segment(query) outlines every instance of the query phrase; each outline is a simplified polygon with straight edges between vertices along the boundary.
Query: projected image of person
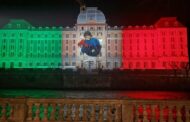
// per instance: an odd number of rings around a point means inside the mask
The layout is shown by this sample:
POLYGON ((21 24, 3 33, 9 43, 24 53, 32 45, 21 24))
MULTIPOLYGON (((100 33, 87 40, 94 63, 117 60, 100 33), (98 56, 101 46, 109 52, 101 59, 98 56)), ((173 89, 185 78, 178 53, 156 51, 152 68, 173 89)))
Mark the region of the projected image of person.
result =
POLYGON ((101 47, 100 42, 97 38, 92 37, 92 35, 90 31, 86 31, 84 34, 84 38, 86 39, 80 41, 78 44, 78 46, 79 46, 81 47, 81 51, 82 53, 87 55, 90 56, 95 57, 99 55, 101 51, 101 47))

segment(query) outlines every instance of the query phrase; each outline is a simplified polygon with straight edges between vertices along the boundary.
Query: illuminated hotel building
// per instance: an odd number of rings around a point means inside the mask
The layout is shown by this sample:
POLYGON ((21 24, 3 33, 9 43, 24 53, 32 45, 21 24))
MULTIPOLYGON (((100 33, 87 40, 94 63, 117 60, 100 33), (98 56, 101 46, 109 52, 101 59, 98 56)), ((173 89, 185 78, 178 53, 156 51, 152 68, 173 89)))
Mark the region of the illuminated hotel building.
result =
POLYGON ((153 25, 149 26, 140 26, 116 27, 118 26, 111 27, 107 25, 105 17, 103 13, 95 7, 87 7, 85 11, 80 11, 77 21, 74 27, 36 27, 24 20, 12 20, 2 28, 0 30, 0 68, 61 68, 65 66, 75 66, 80 68, 93 69, 99 68, 110 69, 119 68, 121 67, 125 69, 168 69, 179 68, 183 65, 188 62, 187 33, 187 28, 178 22, 176 18, 162 18, 153 25), (88 56, 82 53, 78 43, 84 38, 83 35, 86 30, 91 32, 93 36, 99 40, 102 47, 99 55, 95 57, 88 56))
POLYGON ((129 26, 123 30, 123 68, 126 69, 180 69, 189 61, 188 56, 187 32, 187 28, 182 25, 175 17, 170 17, 166 18, 162 18, 155 23, 154 25, 150 26, 134 26, 136 27, 129 26))
POLYGON ((88 69, 90 65, 91 69, 102 68, 108 69, 119 68, 121 65, 121 52, 122 32, 121 28, 116 27, 116 26, 112 28, 107 25, 105 17, 103 13, 95 7, 87 7, 86 11, 81 11, 77 19, 77 21, 76 25, 72 28, 66 27, 63 32, 63 40, 62 44, 63 48, 62 52, 63 58, 63 65, 69 66, 72 65, 82 68, 84 68, 88 69), (102 47, 101 52, 96 58, 92 58, 86 55, 81 53, 79 46, 78 48, 78 43, 83 37, 84 32, 86 31, 89 30, 95 38, 99 39, 102 47))
POLYGON ((48 27, 43 28, 41 27, 35 27, 33 26, 29 23, 24 20, 11 20, 10 22, 3 27, 0 31, 0 67, 3 68, 58 68, 62 65, 61 62, 61 52, 62 28, 48 27))

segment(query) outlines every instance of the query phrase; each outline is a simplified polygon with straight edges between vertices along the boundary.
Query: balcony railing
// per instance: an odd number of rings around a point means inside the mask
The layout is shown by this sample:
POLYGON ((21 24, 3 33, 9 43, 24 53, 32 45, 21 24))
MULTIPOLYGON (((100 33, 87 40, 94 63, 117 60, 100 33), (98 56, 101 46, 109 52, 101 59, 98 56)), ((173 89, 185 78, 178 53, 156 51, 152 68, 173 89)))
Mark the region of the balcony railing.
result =
POLYGON ((63 122, 69 122, 73 121, 84 122, 190 122, 190 101, 186 100, 182 101, 172 100, 137 100, 125 99, 121 100, 117 99, 43 99, 21 98, 0 98, 0 122, 63 122))

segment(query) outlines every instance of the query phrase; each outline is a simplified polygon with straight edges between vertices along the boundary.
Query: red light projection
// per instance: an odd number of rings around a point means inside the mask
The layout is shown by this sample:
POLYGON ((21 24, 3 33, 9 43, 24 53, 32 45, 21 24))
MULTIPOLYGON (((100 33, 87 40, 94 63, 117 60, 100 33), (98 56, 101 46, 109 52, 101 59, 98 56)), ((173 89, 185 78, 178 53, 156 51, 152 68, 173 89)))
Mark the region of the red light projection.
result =
POLYGON ((187 35, 187 28, 177 21, 178 20, 174 17, 170 17, 166 18, 162 18, 153 25, 151 26, 134 26, 136 27, 129 26, 123 29, 123 33, 122 54, 122 68, 125 69, 180 69, 184 68, 188 61, 188 56, 187 35))

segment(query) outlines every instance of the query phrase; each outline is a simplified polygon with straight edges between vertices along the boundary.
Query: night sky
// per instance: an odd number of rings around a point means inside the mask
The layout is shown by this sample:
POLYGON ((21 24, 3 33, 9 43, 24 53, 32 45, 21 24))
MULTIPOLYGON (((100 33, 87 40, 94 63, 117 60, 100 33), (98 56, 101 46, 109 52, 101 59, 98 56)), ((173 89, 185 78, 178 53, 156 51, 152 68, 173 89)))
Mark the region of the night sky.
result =
MULTIPOLYGON (((86 6, 93 7, 97 6, 105 15, 107 20, 107 23, 112 26, 117 25, 117 26, 126 25, 150 25, 155 23, 160 17, 165 16, 175 16, 185 25, 189 27, 190 25, 190 16, 189 11, 190 5, 188 0, 85 0, 86 6)), ((0 26, 8 22, 9 19, 25 19, 34 25, 39 26, 37 25, 44 26, 73 26, 76 22, 77 17, 79 13, 79 4, 74 0, 34 0, 0 0, 0 26)))

